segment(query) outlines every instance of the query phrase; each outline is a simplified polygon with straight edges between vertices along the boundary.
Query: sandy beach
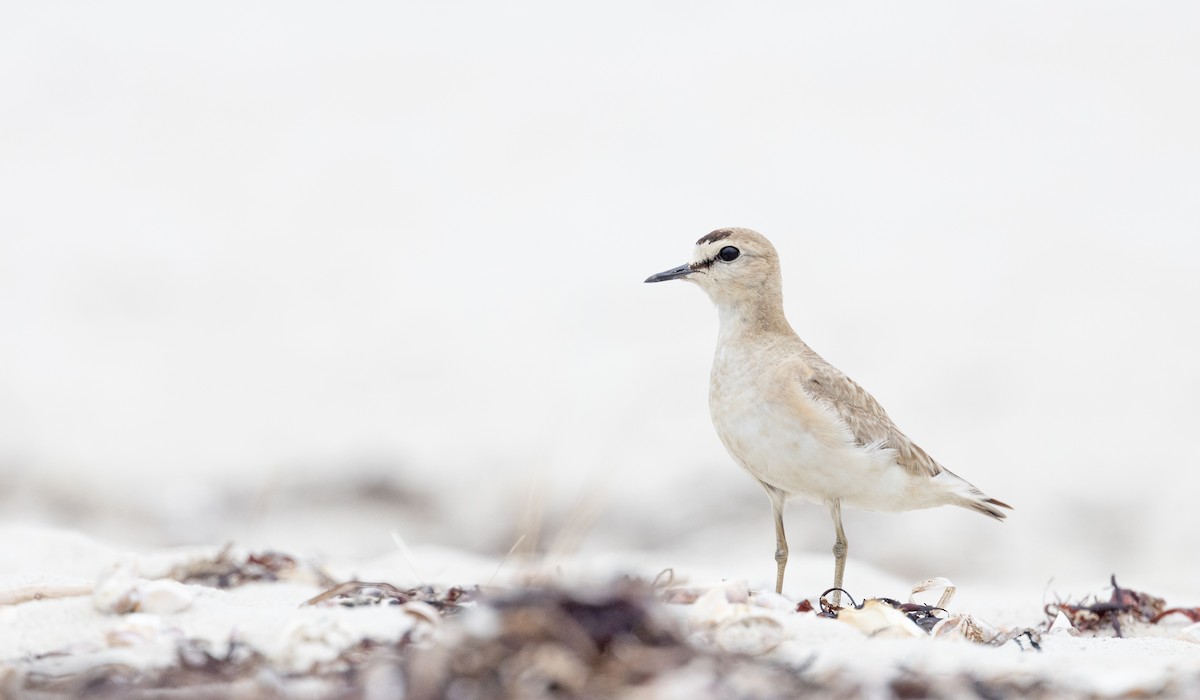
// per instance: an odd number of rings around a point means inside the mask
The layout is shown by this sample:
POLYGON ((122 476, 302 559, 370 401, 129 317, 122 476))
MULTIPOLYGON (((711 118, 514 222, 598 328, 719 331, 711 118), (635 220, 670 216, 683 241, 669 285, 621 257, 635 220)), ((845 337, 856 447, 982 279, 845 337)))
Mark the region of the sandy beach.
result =
POLYGON ((105 4, 9 3, 0 10, 0 697, 623 697, 1200 697, 1196 608, 1200 603, 1200 473, 1188 442, 1200 420, 1199 237, 1200 10, 1193 3, 762 3, 381 3, 211 2, 193 6, 123 0, 105 4), (695 239, 725 225, 761 230, 779 250, 786 315, 805 342, 872 393, 903 432, 948 468, 1014 509, 1003 524, 962 509, 845 513, 848 609, 824 610, 820 597, 834 579, 827 509, 797 501, 785 511, 791 558, 781 596, 774 594, 773 518, 761 488, 732 462, 713 430, 707 400, 717 315, 699 290, 641 280, 687 261, 695 239), (952 581, 955 595, 936 610, 942 590, 911 591, 931 578, 952 581))
MULTIPOLYGON (((1054 621, 1022 609, 1020 601, 998 598, 967 612, 952 604, 930 611, 947 581, 921 592, 907 613, 877 599, 848 605, 833 618, 819 615, 819 600, 793 600, 736 580, 712 581, 672 568, 649 578, 644 565, 564 561, 553 567, 494 567, 492 560, 442 548, 423 548, 350 566, 326 566, 277 553, 207 547, 139 552, 123 551, 65 531, 8 528, 3 540, 29 549, 19 558, 39 561, 34 569, 0 577, 1 687, 6 697, 412 697, 783 698, 811 692, 830 697, 1189 697, 1200 690, 1200 625, 1195 607, 1150 624, 1135 604, 1106 617, 1083 613, 1054 621), (452 577, 435 583, 399 573, 416 562, 452 577)), ((871 571, 869 580, 896 589, 887 576, 871 571)), ((1111 592, 1097 590, 1098 600, 1109 601, 1111 592)))

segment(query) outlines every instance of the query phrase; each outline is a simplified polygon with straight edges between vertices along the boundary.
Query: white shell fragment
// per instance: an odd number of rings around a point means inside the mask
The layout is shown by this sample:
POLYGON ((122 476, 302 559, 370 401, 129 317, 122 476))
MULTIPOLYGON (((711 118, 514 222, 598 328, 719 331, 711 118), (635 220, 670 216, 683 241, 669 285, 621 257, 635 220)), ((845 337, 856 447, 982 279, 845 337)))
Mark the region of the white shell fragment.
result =
POLYGON ((729 602, 722 588, 713 588, 702 595, 694 602, 688 612, 688 618, 691 625, 700 628, 718 625, 734 614, 733 606, 729 602))
POLYGON ((759 594, 750 598, 743 582, 732 582, 710 589, 698 597, 687 612, 687 622, 692 631, 692 639, 701 644, 715 647, 725 652, 748 655, 762 655, 770 652, 791 636, 785 621, 792 613, 794 605, 781 596, 759 594))
POLYGON ((944 577, 934 577, 925 580, 915 585, 912 589, 909 598, 909 603, 917 603, 916 598, 917 594, 929 591, 944 590, 934 607, 945 609, 952 599, 956 591, 956 586, 948 579, 944 577))
POLYGON ((739 654, 754 655, 764 654, 778 647, 787 637, 783 624, 774 617, 766 614, 752 614, 730 619, 717 627, 713 634, 714 641, 718 647, 727 652, 739 654))
POLYGON ((138 579, 135 573, 133 560, 123 559, 115 564, 97 580, 92 597, 93 606, 100 612, 112 614, 124 614, 136 611, 139 597, 138 579))
POLYGON ((105 641, 111 647, 134 647, 154 642, 158 639, 163 630, 161 619, 155 615, 133 613, 122 618, 121 622, 105 632, 105 641))
POLYGON ((1183 628, 1176 636, 1176 639, 1196 643, 1200 643, 1200 623, 1195 623, 1183 628))
POLYGON ((837 620, 850 625, 868 636, 890 638, 926 637, 926 633, 902 612, 888 604, 874 599, 868 599, 860 609, 846 608, 838 612, 837 620))
POLYGON ((284 642, 281 659, 288 670, 295 673, 306 673, 323 664, 327 664, 337 659, 342 650, 357 642, 359 637, 342 624, 341 617, 334 612, 323 611, 319 614, 296 620, 283 631, 284 642))
POLYGON ((139 587, 140 598, 137 608, 139 612, 159 614, 169 614, 181 612, 190 608, 197 596, 195 589, 177 581, 166 579, 159 579, 140 582, 139 587))
POLYGON ((149 580, 137 577, 133 560, 123 560, 118 562, 98 579, 92 595, 93 606, 100 612, 111 614, 126 614, 136 612, 168 614, 181 612, 191 607, 196 597, 195 591, 186 585, 170 579, 149 580))
POLYGON ((937 623, 931 631, 931 635, 937 637, 959 638, 976 643, 987 644, 993 644, 1004 637, 1002 631, 990 623, 967 614, 958 614, 937 623))
POLYGON ((1065 614, 1060 610, 1048 630, 1048 634, 1057 634, 1078 635, 1078 631, 1072 624, 1065 614))

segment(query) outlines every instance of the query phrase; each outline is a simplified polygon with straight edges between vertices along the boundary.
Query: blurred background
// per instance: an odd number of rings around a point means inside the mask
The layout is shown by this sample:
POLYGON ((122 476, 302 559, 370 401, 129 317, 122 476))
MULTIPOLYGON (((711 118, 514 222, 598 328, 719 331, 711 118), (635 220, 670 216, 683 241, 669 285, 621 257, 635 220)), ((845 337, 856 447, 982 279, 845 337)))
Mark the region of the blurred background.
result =
MULTIPOLYGON (((1102 583, 1115 570, 1127 585, 1200 592, 1197 431, 1200 214, 1200 8, 1187 2, 708 3, 224 2, 6 3, 0 20, 0 523, 44 523, 135 546, 235 541, 326 555, 368 556, 395 548, 391 536, 501 558, 523 534, 528 551, 633 552, 670 564, 685 551, 710 563, 769 587, 774 537, 766 496, 728 458, 708 423, 707 382, 717 317, 701 291, 684 284, 643 286, 645 276, 688 261, 694 239, 719 226, 751 226, 773 239, 783 259, 788 316, 806 342, 874 393, 903 430, 947 466, 1017 509, 1003 526, 963 510, 847 515, 851 567, 872 565, 912 580, 934 575, 1042 591, 1051 579, 1102 583)), ((787 513, 792 549, 828 559, 833 536, 825 508, 795 503, 787 513)), ((790 570, 789 590, 812 595, 831 573, 790 570)))

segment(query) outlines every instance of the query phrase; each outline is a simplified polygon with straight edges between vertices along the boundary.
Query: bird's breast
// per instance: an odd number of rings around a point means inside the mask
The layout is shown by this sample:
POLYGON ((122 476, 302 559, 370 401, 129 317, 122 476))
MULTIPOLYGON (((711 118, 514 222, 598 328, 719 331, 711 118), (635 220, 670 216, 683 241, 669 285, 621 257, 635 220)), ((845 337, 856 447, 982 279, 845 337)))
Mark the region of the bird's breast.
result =
POLYGON ((819 502, 849 498, 864 485, 858 480, 885 471, 892 460, 889 455, 870 452, 855 444, 846 427, 833 411, 810 398, 796 384, 798 377, 780 376, 772 365, 735 350, 717 354, 710 382, 710 413, 718 436, 735 461, 757 479, 786 493, 819 502))

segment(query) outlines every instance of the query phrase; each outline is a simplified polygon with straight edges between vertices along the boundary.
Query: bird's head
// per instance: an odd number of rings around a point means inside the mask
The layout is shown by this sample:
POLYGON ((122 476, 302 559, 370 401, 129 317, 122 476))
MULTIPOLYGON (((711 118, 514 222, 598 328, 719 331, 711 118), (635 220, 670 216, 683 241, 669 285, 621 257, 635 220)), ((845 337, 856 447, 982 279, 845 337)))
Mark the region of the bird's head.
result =
POLYGON ((755 304, 764 299, 776 300, 781 294, 779 259, 775 249, 767 239, 753 230, 742 228, 722 228, 714 231, 700 238, 696 243, 691 262, 651 276, 644 281, 650 283, 682 278, 700 286, 718 306, 727 305, 755 304))

